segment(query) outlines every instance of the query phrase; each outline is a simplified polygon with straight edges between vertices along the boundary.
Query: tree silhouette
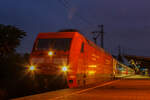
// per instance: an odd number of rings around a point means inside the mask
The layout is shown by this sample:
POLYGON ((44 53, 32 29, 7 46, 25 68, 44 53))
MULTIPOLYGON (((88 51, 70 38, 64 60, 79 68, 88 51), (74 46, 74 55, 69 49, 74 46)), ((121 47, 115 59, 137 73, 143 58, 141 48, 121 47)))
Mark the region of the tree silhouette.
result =
POLYGON ((23 32, 25 31, 18 29, 20 28, 14 27, 16 26, 6 25, 0 24, 0 57, 3 58, 7 58, 7 56, 11 53, 15 52, 15 48, 18 46, 19 46, 21 40, 25 35, 26 37, 26 32, 23 32))
POLYGON ((8 25, 4 25, 0 24, 0 100, 4 97, 4 98, 11 97, 19 95, 20 91, 13 92, 10 90, 16 90, 21 88, 22 87, 23 87, 21 83, 20 85, 20 79, 22 79, 21 81, 25 80, 21 78, 20 78, 24 69, 23 69, 24 64, 26 64, 28 59, 28 54, 26 54, 23 56, 15 52, 16 47, 20 45, 21 40, 25 35, 26 37, 26 32, 25 32, 14 26, 8 25))

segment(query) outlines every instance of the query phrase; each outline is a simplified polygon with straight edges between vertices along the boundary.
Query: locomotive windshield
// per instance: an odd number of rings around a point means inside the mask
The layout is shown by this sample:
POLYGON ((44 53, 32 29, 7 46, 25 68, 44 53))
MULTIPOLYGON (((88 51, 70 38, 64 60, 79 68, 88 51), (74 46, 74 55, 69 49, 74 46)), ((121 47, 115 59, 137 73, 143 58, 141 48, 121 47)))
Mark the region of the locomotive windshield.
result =
POLYGON ((59 50, 68 51, 70 47, 71 39, 72 38, 53 38, 49 39, 40 39, 38 40, 36 45, 34 49, 35 50, 49 50, 51 48, 57 50, 59 50))

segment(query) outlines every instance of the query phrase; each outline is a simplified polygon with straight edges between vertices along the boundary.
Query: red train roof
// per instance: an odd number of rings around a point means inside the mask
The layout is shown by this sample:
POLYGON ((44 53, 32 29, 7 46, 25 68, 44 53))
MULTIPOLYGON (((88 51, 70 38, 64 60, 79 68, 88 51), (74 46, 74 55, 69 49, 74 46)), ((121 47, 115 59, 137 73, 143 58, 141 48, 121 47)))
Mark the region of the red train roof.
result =
POLYGON ((39 33, 37 37, 38 38, 71 38, 76 34, 80 34, 77 32, 49 32, 45 33, 39 33))

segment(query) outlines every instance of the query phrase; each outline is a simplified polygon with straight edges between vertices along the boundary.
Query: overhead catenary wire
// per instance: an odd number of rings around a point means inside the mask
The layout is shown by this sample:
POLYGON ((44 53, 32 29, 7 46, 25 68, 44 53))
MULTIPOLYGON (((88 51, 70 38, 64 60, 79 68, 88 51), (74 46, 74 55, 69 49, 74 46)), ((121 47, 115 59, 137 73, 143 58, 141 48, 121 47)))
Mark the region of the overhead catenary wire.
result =
MULTIPOLYGON (((92 23, 86 19, 86 18, 82 16, 78 13, 76 12, 75 16, 76 16, 85 23, 89 25, 93 25, 93 23, 92 23)), ((68 11, 70 7, 69 6, 69 2, 66 0, 58 0, 60 4, 61 3, 68 11)))

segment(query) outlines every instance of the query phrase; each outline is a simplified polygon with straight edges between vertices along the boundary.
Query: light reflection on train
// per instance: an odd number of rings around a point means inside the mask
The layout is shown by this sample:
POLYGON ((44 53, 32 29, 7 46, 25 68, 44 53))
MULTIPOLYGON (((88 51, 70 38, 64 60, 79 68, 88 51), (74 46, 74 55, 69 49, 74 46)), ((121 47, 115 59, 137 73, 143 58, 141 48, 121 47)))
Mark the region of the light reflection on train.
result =
POLYGON ((35 76, 41 77, 41 82, 42 78, 47 79, 48 84, 49 84, 53 83, 58 85, 63 84, 62 81, 66 80, 68 81, 63 83, 67 83, 70 88, 73 87, 80 87, 99 82, 112 79, 112 78, 120 76, 124 76, 134 74, 134 71, 130 68, 120 63, 116 60, 108 53, 104 51, 105 50, 101 48, 94 44, 92 41, 88 40, 83 36, 77 32, 51 32, 47 33, 39 33, 35 41, 32 52, 30 56, 30 62, 31 66, 29 66, 29 70, 34 72, 35 76))

